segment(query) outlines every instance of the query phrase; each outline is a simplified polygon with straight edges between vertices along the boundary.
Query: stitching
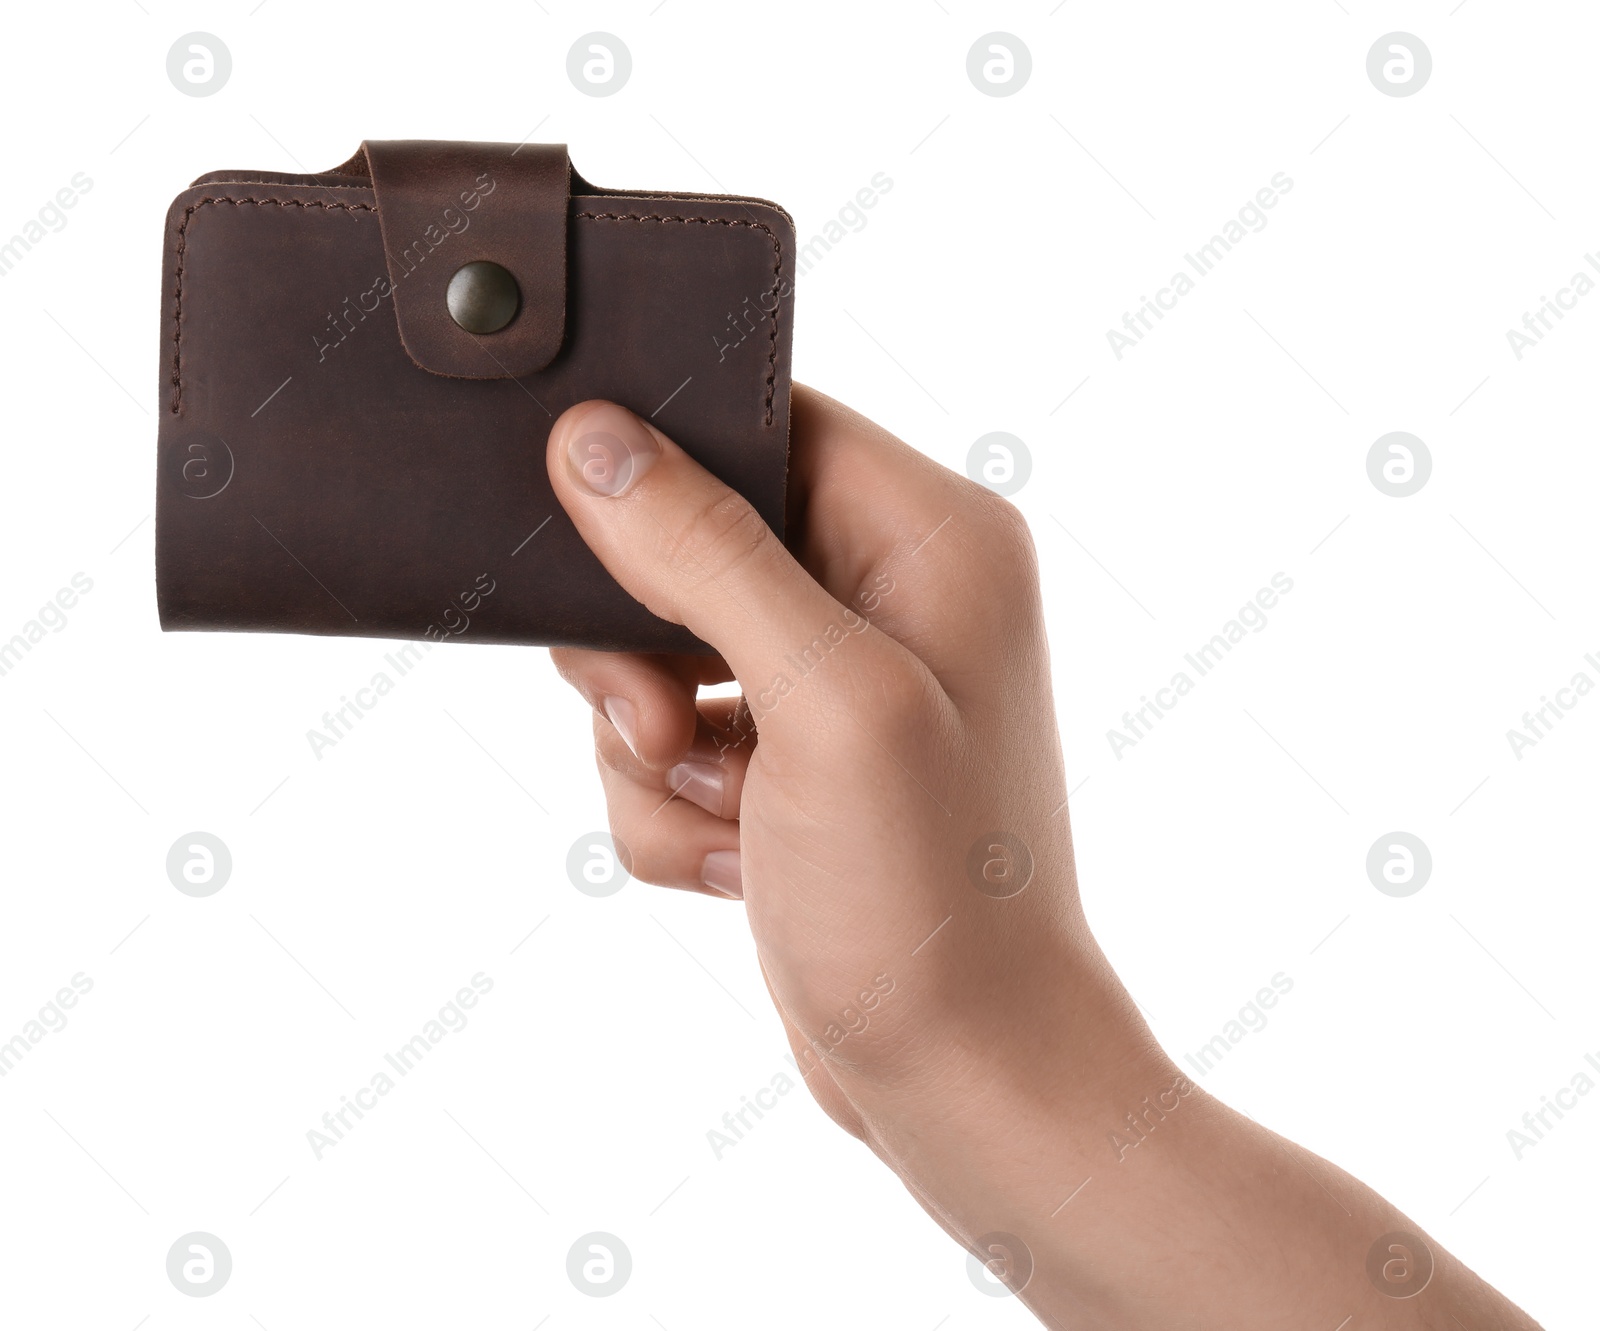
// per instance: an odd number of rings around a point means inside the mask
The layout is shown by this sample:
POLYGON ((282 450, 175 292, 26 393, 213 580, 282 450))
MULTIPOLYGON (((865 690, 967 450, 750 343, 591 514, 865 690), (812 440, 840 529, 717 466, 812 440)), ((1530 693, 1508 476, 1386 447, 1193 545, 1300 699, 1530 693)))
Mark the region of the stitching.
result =
POLYGON ((576 214, 579 218, 606 221, 669 222, 749 228, 764 232, 773 246, 774 257, 771 318, 769 337, 768 371, 765 383, 765 424, 771 426, 773 419, 777 353, 779 293, 781 286, 782 245, 771 228, 760 222, 744 220, 661 214, 627 214, 583 212, 576 214))
MULTIPOLYGON (((188 206, 178 231, 175 278, 175 323, 172 377, 173 393, 171 413, 178 414, 181 408, 182 388, 181 374, 182 300, 183 277, 188 228, 196 211, 207 205, 223 203, 236 206, 244 204, 376 212, 376 205, 318 200, 241 198, 225 196, 207 196, 188 206)), ((766 234, 774 250, 771 322, 769 337, 768 373, 765 382, 765 425, 772 425, 776 372, 779 298, 782 256, 781 243, 771 228, 760 222, 695 216, 655 214, 581 212, 575 216, 582 219, 605 221, 649 221, 738 227, 758 230, 766 234)))
POLYGON ((248 204, 287 207, 314 207, 352 211, 376 211, 375 205, 318 200, 237 198, 225 196, 207 196, 188 206, 178 231, 175 278, 175 323, 172 379, 173 389, 171 414, 179 414, 181 407, 182 385, 181 378, 182 300, 184 261, 187 239, 187 230, 196 212, 206 205, 224 203, 232 205, 248 204))
MULTIPOLYGON (((290 186, 292 182, 284 181, 273 181, 262 179, 229 179, 204 182, 208 185, 228 186, 247 185, 261 185, 271 187, 290 186)), ((342 189, 353 190, 371 190, 370 183, 352 184, 334 184, 317 181, 310 186, 320 190, 342 189)))

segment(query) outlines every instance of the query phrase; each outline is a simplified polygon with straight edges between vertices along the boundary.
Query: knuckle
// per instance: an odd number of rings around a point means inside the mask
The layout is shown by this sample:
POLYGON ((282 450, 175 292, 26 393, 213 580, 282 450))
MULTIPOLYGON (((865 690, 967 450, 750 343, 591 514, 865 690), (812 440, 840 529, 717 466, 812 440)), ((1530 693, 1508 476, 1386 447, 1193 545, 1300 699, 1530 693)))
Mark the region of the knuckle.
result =
POLYGON ((969 592, 968 608, 972 624, 993 631, 1007 630, 1038 620, 1042 613, 1040 564, 1031 529, 1021 511, 1004 498, 986 491, 962 543, 969 559, 965 569, 951 569, 952 577, 969 592))
POLYGON ((688 576, 718 579, 736 569, 770 557, 776 546, 776 538, 761 516, 741 495, 726 489, 719 489, 692 510, 684 520, 668 531, 672 551, 688 576))
MULTIPOLYGON (((961 532, 956 548, 943 552, 950 575, 962 581, 976 569, 982 571, 985 583, 1025 595, 1039 583, 1039 564, 1033 534, 1025 517, 1015 504, 984 486, 965 477, 955 477, 954 482, 961 501, 957 510, 960 516, 961 532)), ((1002 602, 1011 602, 1015 597, 1003 597, 1002 602)))
POLYGON ((622 739, 609 722, 597 714, 594 726, 594 747, 597 766, 604 772, 609 771, 624 776, 631 777, 638 771, 638 764, 622 739))
POLYGON ((571 649, 557 647, 550 650, 550 658, 559 678, 581 694, 585 694, 587 654, 576 652, 571 649))
POLYGON ((608 806, 608 819, 609 831, 623 867, 631 877, 645 883, 661 883, 662 859, 660 846, 649 836, 649 829, 637 820, 619 811, 614 799, 608 806))
POLYGON ((1005 498, 989 493, 984 516, 985 538, 996 559, 1003 562, 1009 572, 1036 581, 1038 569, 1037 553, 1030 527, 1019 509, 1005 498))
POLYGON ((604 770, 601 778, 606 792, 608 829, 615 845, 618 858, 630 876, 641 883, 670 887, 686 886, 683 848, 665 825, 652 818, 650 810, 667 797, 663 793, 658 799, 653 791, 641 803, 638 783, 624 773, 604 770))

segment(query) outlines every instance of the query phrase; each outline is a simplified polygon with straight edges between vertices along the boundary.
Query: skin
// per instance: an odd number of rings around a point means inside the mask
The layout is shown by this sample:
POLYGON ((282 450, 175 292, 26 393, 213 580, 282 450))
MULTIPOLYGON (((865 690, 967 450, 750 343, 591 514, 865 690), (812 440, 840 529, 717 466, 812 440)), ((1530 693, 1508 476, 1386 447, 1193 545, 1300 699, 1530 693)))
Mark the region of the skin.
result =
POLYGON ((1046 1326, 1080 1329, 1365 1328, 1509 1331, 1537 1326, 1376 1193, 1325 1160, 1237 1114, 1189 1082, 1156 1042, 1090 933, 1078 895, 1035 554, 1025 522, 1009 503, 930 460, 831 398, 794 388, 791 478, 799 508, 791 554, 747 504, 646 422, 610 402, 579 403, 555 422, 546 459, 556 495, 602 563, 634 597, 715 647, 715 658, 553 651, 556 668, 595 710, 595 747, 613 829, 639 879, 716 898, 741 895, 768 988, 812 1094, 838 1124, 872 1149, 943 1228, 1005 1279, 1046 1326), (1409 1235, 1378 1255, 1389 1277, 1368 1278, 1368 1254, 1382 1235, 1409 1235), (743 698, 697 701, 699 686, 737 679, 743 698), (1433 1274, 1414 1297, 1396 1296, 1431 1257, 1433 1274))

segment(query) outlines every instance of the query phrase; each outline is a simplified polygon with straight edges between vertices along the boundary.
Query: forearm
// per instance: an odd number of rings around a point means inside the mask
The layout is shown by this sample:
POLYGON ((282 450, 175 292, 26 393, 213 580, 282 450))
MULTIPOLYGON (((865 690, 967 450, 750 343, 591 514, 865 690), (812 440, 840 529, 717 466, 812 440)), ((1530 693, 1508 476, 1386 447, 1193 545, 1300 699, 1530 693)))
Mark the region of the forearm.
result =
POLYGON ((1046 1325, 1081 1330, 1321 1327, 1377 1327, 1408 1331, 1524 1331, 1537 1325, 1369 1188, 1326 1161, 1241 1116, 1196 1087, 1160 1052, 1115 981, 1104 977, 1008 1032, 953 1036, 954 1057, 911 1092, 922 1108, 904 1102, 866 1118, 869 1141, 944 1226, 970 1247, 997 1233, 994 1269, 1024 1283, 1020 1295, 1046 1325))
MULTIPOLYGON (((1050 1325, 1107 1331, 1224 1327, 1353 1331, 1367 1327, 1524 1331, 1532 1323, 1429 1242, 1416 1251, 1438 1263, 1419 1295, 1400 1300, 1367 1275, 1375 1241, 1416 1227, 1355 1180, 1228 1110, 1189 1084, 1157 1045, 1086 929, 1074 877, 1036 552, 1018 511, 825 398, 796 387, 792 465, 807 572, 752 508, 654 426, 614 403, 580 403, 552 427, 546 453, 551 486, 585 542, 630 594, 717 648, 723 661, 560 651, 556 658, 599 713, 597 740, 614 837, 629 849, 634 877, 723 898, 741 894, 766 979, 814 1095, 842 1126, 866 1139, 945 1228, 971 1248, 992 1233, 1023 1262, 1022 1298, 1050 1325), (732 674, 745 687, 745 710, 696 697, 696 684, 732 674), (705 780, 679 779, 691 758, 705 780)), ((1403 1255, 1378 1248, 1377 1261, 1404 1283, 1403 1255)))

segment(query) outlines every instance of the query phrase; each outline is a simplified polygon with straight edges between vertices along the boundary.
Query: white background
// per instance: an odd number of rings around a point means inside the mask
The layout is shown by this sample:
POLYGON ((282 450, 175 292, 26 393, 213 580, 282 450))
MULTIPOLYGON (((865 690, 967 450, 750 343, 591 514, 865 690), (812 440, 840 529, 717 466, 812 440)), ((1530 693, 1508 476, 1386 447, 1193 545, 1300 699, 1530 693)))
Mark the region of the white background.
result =
POLYGON ((0 683, 6 854, 0 934, 0 1042, 81 971, 94 988, 0 1083, 0 1323, 45 1327, 815 1326, 1026 1327, 1026 1311, 969 1284, 964 1258, 872 1158, 795 1091, 718 1161, 705 1134, 787 1064, 738 907, 637 886, 594 900, 568 883, 567 850, 605 822, 584 709, 536 650, 464 646, 434 652, 339 745, 314 758, 305 732, 379 669, 388 643, 158 632, 151 570, 162 216, 173 194, 212 168, 328 169, 368 136, 558 141, 602 185, 746 192, 783 202, 809 238, 880 171, 894 188, 800 283, 794 371, 958 469, 978 436, 1003 429, 1026 441, 1034 473, 1018 496, 1041 550, 1083 895, 1101 939, 1175 1057, 1200 1048, 1278 971, 1294 989, 1202 1084, 1363 1177, 1550 1327, 1591 1325, 1600 1093, 1587 1096, 1519 1161, 1506 1136, 1596 1052, 1595 694, 1518 760, 1505 733, 1600 650, 1594 588, 1596 294, 1518 361, 1505 334, 1600 250, 1594 159, 1596 14, 1577 3, 1027 4, 587 5, 126 4, 8 8, 0 232, 19 230, 78 171, 94 188, 1 282, 0 361, 7 367, 0 639, 82 571, 94 588, 0 683), (478 971, 495 985, 458 1031, 319 1162, 305 1136, 478 971), (1138 745, 1116 756, 1106 734, 1278 571, 1295 582, 1269 618, 1138 745), (1118 361, 1105 335, 1279 171, 1294 189, 1150 335, 1118 361), (180 96, 165 76, 167 48, 193 29, 216 33, 233 53, 231 81, 211 98, 180 96), (196 1229, 224 1239, 235 1271, 214 1298, 187 1299, 164 1274, 171 1242, 196 1229), (634 1275, 613 1298, 585 1298, 564 1273, 572 1240, 598 1229, 629 1245, 634 1275), (179 895, 164 871, 169 846, 200 829, 232 848, 232 879, 207 900, 179 895), (1027 43, 1033 75, 1013 97, 980 96, 965 74, 968 47, 997 28, 1027 43), (614 97, 581 96, 564 72, 568 47, 594 29, 626 42, 634 72, 614 97), (1415 896, 1385 897, 1366 877, 1368 847, 1394 829, 1423 838, 1435 868, 1415 896), (1381 96, 1364 70, 1369 46, 1398 29, 1428 44, 1433 76, 1414 97, 1381 96), (1395 429, 1424 439, 1434 470, 1420 493, 1396 500, 1368 481, 1367 450, 1395 429))

